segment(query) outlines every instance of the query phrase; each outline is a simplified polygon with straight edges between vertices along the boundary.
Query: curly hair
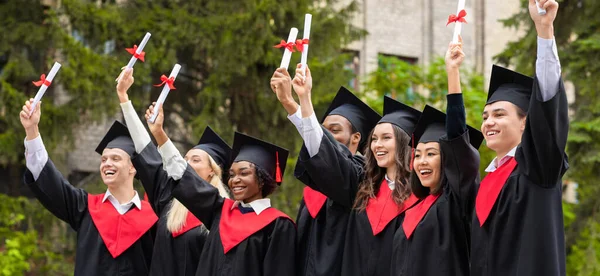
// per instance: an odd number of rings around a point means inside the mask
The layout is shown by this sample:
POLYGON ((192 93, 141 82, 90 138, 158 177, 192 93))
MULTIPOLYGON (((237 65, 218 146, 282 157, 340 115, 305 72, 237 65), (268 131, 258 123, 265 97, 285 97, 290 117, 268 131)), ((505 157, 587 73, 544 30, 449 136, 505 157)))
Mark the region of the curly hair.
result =
POLYGON ((258 181, 259 187, 262 187, 261 191, 262 195, 263 199, 271 194, 272 194, 277 187, 278 186, 273 176, 270 175, 266 170, 255 164, 251 163, 255 169, 255 173, 257 181, 258 181))
MULTIPOLYGON (((395 155, 396 175, 394 180, 395 184, 395 188, 392 193, 393 201, 400 206, 410 196, 411 192, 410 186, 408 185, 410 173, 409 165, 411 148, 409 146, 410 139, 409 135, 396 125, 391 124, 395 138, 396 150, 395 155)), ((354 208, 358 210, 365 210, 369 199, 375 197, 379 191, 381 183, 385 176, 386 169, 379 167, 372 151, 367 149, 365 155, 365 175, 364 179, 359 185, 358 190, 354 204, 354 208)), ((373 129, 370 134, 366 146, 367 147, 372 143, 373 129)))
POLYGON ((444 156, 442 151, 440 149, 440 165, 439 169, 441 173, 441 177, 438 186, 434 189, 430 191, 430 189, 422 185, 416 173, 416 168, 414 168, 410 175, 410 185, 412 192, 417 198, 422 199, 426 197, 431 194, 436 195, 440 194, 443 190, 442 183, 444 183, 445 178, 444 163, 444 156))

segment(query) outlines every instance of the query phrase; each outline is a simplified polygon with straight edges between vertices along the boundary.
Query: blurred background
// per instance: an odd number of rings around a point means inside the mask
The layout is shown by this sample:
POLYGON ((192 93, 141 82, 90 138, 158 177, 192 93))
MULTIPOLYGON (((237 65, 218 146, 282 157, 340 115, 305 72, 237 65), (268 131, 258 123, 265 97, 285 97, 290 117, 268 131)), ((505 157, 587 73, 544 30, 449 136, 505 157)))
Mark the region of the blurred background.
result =
MULTIPOLYGON (((25 100, 34 96, 38 89, 30 83, 51 68, 55 60, 63 65, 43 99, 40 131, 51 158, 72 184, 93 193, 102 193, 106 189, 99 176, 100 157, 93 151, 113 120, 122 118, 114 80, 131 56, 124 49, 139 43, 146 32, 153 34, 145 49, 146 61, 135 65, 135 82, 129 94, 140 117, 151 102, 156 100, 161 89, 152 86, 178 62, 183 67, 165 104, 165 129, 183 153, 196 144, 205 126, 210 125, 231 144, 234 131, 240 131, 286 147, 291 151, 283 184, 272 197, 274 206, 295 218, 303 185, 293 177, 293 169, 302 141, 269 87, 270 77, 279 64, 283 51, 272 47, 287 36, 291 27, 297 27, 302 35, 305 12, 313 15, 308 63, 313 73, 313 100, 319 119, 341 85, 348 87, 378 111, 382 111, 382 95, 388 95, 420 109, 427 103, 444 110, 447 85, 443 56, 452 37, 453 25, 446 27, 447 15, 456 12, 457 0, 154 0, 0 0, 0 170, 0 275, 72 275, 76 233, 44 209, 21 182, 24 169, 24 132, 17 117, 25 100)), ((571 167, 564 179, 564 206, 569 275, 600 275, 600 185, 596 184, 600 169, 600 101, 596 96, 600 79, 596 77, 600 69, 600 2, 591 0, 561 0, 555 32, 571 109, 571 126, 568 149, 571 167)), ((527 0, 470 0, 466 7, 468 24, 462 26, 466 58, 461 77, 469 124, 479 129, 492 64, 498 63, 532 76, 534 72, 536 49, 536 33, 526 8, 527 0)), ((494 155, 482 145, 482 171, 494 155)), ((300 53, 293 53, 290 69, 300 61, 300 53)), ((144 190, 138 182, 135 189, 144 190)))

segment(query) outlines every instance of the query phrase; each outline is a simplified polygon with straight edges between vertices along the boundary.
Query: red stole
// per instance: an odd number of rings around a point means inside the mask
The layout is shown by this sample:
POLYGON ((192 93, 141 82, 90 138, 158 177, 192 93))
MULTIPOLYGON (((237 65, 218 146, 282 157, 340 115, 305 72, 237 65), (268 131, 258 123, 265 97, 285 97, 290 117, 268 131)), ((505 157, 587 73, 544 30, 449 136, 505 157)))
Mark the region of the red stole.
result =
POLYGON ((186 217, 186 219, 185 224, 177 231, 172 233, 173 238, 175 238, 196 227, 200 226, 202 223, 199 219, 194 216, 189 210, 186 217))
POLYGON ((158 218, 147 201, 141 201, 142 206, 141 210, 136 207, 131 208, 129 211, 122 215, 118 213, 114 206, 108 200, 101 202, 105 194, 94 195, 88 194, 88 210, 93 221, 100 235, 112 257, 116 258, 125 251, 147 232, 156 222, 158 218))
POLYGON ((327 197, 321 193, 312 189, 311 187, 305 186, 303 192, 303 196, 305 204, 312 218, 315 219, 325 203, 327 199, 327 197))
POLYGON ((261 230, 279 217, 283 217, 292 220, 286 214, 274 208, 268 208, 264 210, 258 215, 254 212, 242 214, 239 208, 232 208, 234 201, 226 198, 222 208, 222 212, 219 226, 220 230, 220 236, 225 254, 240 243, 253 234, 261 230))
POLYGON ((394 201, 392 197, 392 191, 389 187, 387 181, 384 179, 381 184, 380 188, 376 197, 368 199, 366 210, 366 214, 370 223, 374 236, 375 236, 384 230, 388 223, 390 222, 403 212, 414 205, 419 200, 412 193, 408 199, 404 201, 402 207, 399 207, 394 201))
POLYGON ((407 239, 409 239, 419 223, 427 213, 431 206, 436 202, 440 195, 440 194, 436 195, 429 195, 422 201, 414 207, 406 211, 405 217, 402 226, 407 239))
POLYGON ((493 172, 487 174, 485 178, 481 181, 478 192, 476 197, 475 210, 481 226, 483 226, 489 215, 497 199, 509 176, 517 165, 516 159, 513 156, 509 161, 502 165, 493 172))

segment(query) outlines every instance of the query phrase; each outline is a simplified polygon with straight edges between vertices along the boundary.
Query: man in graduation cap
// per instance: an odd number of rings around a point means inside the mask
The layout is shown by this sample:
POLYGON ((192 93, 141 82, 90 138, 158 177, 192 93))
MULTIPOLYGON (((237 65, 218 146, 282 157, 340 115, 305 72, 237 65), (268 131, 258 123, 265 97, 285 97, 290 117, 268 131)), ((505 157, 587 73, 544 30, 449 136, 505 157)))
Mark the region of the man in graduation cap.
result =
MULTIPOLYGON (((341 87, 322 119, 322 128, 317 120, 311 105, 301 108, 292 97, 291 80, 287 70, 279 68, 271 80, 271 85, 279 100, 288 113, 288 117, 305 141, 301 155, 306 159, 317 154, 322 147, 336 152, 329 157, 342 158, 349 162, 330 164, 344 170, 348 178, 337 178, 332 174, 333 170, 323 166, 318 172, 306 169, 303 159, 299 156, 294 175, 306 185, 304 189, 297 220, 298 228, 298 255, 299 275, 340 275, 342 255, 347 222, 358 182, 362 177, 364 158, 358 153, 364 149, 369 133, 381 116, 344 87, 341 87), (354 183, 345 195, 328 199, 318 185, 331 185, 335 195, 341 194, 337 190, 348 186, 354 183), (303 116, 304 110, 312 112, 310 116, 303 116)), ((293 84, 295 89, 304 91, 312 89, 312 80, 308 67, 306 82, 293 84)))
POLYGON ((33 99, 26 102, 20 114, 20 120, 26 132, 25 151, 27 170, 24 177, 24 181, 44 207, 57 217, 66 222, 77 232, 77 249, 74 275, 147 275, 150 265, 153 242, 153 238, 150 229, 158 219, 151 207, 146 201, 141 201, 133 186, 133 181, 136 171, 131 162, 135 149, 126 127, 116 120, 96 149, 101 156, 100 173, 102 179, 109 189, 103 194, 93 195, 68 183, 49 158, 39 133, 38 125, 41 113, 39 103, 31 117, 29 113, 33 99))
POLYGON ((535 80, 497 66, 493 67, 487 103, 483 111, 483 122, 481 128, 488 147, 496 152, 496 157, 486 169, 487 174, 478 189, 472 223, 471 275, 565 275, 565 250, 561 179, 568 167, 565 150, 569 126, 568 117, 568 105, 563 83, 560 76, 560 67, 554 39, 553 24, 559 5, 555 0, 540 0, 538 4, 547 10, 546 15, 539 15, 535 0, 529 0, 530 15, 535 24, 538 36, 538 45, 535 80))

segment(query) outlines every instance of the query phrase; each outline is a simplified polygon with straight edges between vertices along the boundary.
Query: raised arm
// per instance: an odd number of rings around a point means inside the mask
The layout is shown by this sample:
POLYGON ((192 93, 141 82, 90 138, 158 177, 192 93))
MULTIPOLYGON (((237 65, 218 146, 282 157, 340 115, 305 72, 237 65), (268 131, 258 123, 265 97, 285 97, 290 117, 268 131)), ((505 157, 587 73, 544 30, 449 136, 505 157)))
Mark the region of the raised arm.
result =
POLYGON ((137 171, 137 175, 145 189, 148 199, 156 213, 159 214, 166 208, 172 199, 171 192, 173 179, 169 178, 167 173, 163 168, 162 159, 156 147, 151 141, 150 136, 144 127, 135 110, 128 96, 128 91, 134 81, 132 68, 123 71, 116 88, 120 104, 127 127, 130 133, 136 149, 136 155, 132 158, 132 162, 137 171))
POLYGON ((529 7, 531 17, 535 24, 538 35, 538 58, 536 64, 536 75, 525 127, 521 142, 521 146, 517 153, 516 157, 521 169, 533 182, 544 187, 552 187, 558 185, 560 179, 568 167, 565 151, 569 127, 568 110, 568 104, 563 83, 560 76, 560 64, 556 50, 554 39, 553 23, 558 10, 558 3, 553 0, 543 0, 539 1, 547 11, 546 15, 538 15, 534 0, 530 0, 529 7))
POLYGON ((322 193, 340 205, 348 207, 352 207, 359 183, 362 179, 363 171, 362 165, 347 148, 338 142, 318 123, 311 100, 312 78, 310 68, 306 67, 306 76, 298 66, 293 82, 294 89, 300 100, 302 118, 302 136, 304 145, 300 152, 295 173, 301 180, 312 188, 322 193))
MULTIPOLYGON (((224 199, 219 193, 218 189, 213 186, 200 177, 187 163, 164 131, 162 126, 164 119, 162 106, 160 106, 156 119, 154 123, 148 122, 150 130, 154 136, 159 146, 158 152, 161 156, 164 167, 171 181, 169 186, 172 196, 179 200, 191 212, 209 228, 211 227, 214 217, 221 209, 224 199)), ((153 115, 154 103, 148 109, 145 116, 147 120, 153 115)))
POLYGON ((27 170, 24 176, 24 182, 47 210, 60 219, 66 222, 76 231, 78 230, 83 216, 87 209, 87 193, 81 189, 78 189, 69 184, 49 159, 40 134, 38 126, 41 114, 41 103, 36 107, 34 113, 29 117, 29 113, 33 99, 31 99, 25 103, 20 114, 20 120, 26 132, 25 145, 25 153, 27 170))

